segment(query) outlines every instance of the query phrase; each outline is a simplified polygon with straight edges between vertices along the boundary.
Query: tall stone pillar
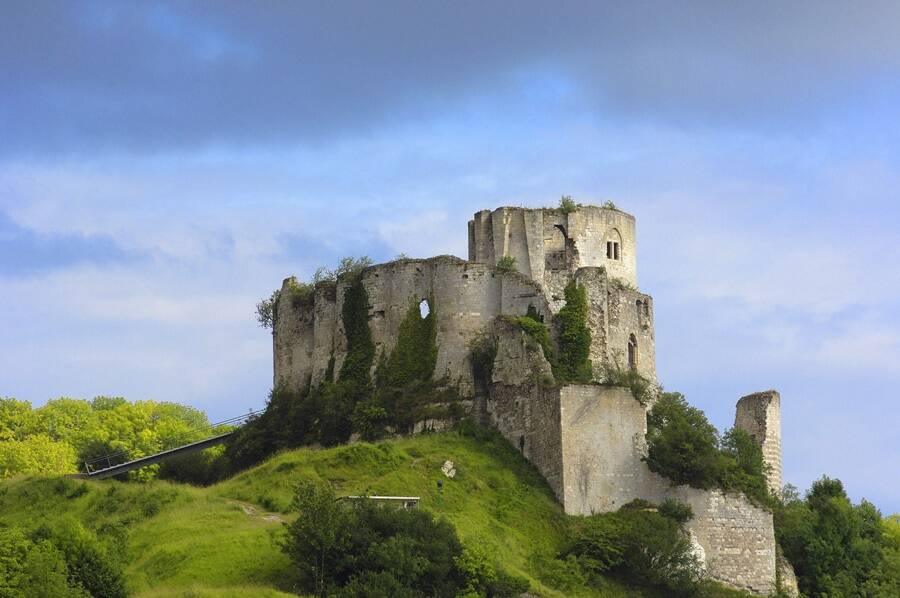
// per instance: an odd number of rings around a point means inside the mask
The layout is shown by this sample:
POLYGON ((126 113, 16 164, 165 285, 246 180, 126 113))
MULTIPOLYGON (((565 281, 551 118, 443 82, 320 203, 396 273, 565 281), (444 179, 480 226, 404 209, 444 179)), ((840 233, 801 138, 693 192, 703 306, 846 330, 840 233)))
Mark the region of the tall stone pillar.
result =
POLYGON ((770 468, 767 479, 769 487, 776 495, 780 496, 782 484, 782 466, 780 437, 781 433, 780 410, 780 394, 773 389, 744 396, 738 401, 736 409, 735 426, 747 432, 761 446, 764 461, 770 468))

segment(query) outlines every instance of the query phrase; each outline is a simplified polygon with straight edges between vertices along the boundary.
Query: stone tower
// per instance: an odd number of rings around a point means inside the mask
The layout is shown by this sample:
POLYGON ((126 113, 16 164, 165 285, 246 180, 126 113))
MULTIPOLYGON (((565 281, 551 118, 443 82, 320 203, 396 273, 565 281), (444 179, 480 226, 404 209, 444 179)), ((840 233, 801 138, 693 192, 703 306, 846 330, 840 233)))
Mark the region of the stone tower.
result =
POLYGON ((652 381, 656 380, 652 297, 637 290, 635 217, 611 206, 583 205, 569 213, 553 208, 504 207, 477 212, 469 223, 469 261, 494 266, 504 257, 514 258, 516 270, 539 285, 551 310, 555 314, 565 305, 564 288, 574 280, 587 290, 590 311, 588 324, 592 334, 591 357, 597 379, 603 379, 603 369, 608 366, 633 369, 652 381))
POLYGON ((737 402, 735 421, 735 426, 747 432, 761 446, 764 462, 771 468, 767 479, 770 489, 780 497, 782 482, 782 470, 780 438, 781 434, 780 409, 780 394, 773 389, 744 396, 737 402))

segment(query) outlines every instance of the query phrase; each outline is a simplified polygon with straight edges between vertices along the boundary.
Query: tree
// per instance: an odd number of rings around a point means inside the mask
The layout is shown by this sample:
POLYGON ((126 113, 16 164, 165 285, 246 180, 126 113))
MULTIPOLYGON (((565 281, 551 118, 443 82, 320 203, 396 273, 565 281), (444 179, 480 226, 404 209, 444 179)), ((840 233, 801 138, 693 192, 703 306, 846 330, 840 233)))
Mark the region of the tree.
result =
POLYGON ((349 544, 352 521, 350 514, 338 501, 332 489, 328 486, 304 480, 296 485, 292 507, 298 514, 298 518, 287 526, 287 537, 283 545, 283 551, 298 565, 301 578, 306 581, 307 588, 312 590, 318 596, 325 596, 329 580, 333 575, 330 569, 349 544))
POLYGON ((718 432, 708 421, 702 411, 689 405, 681 393, 663 393, 647 415, 648 456, 644 459, 651 470, 662 475, 679 484, 687 484, 700 488, 711 488, 718 480, 718 432))
POLYGON ((75 450, 68 443, 55 441, 45 434, 39 434, 27 437, 23 440, 15 440, 0 442, 0 478, 10 477, 19 474, 60 475, 77 471, 75 450))

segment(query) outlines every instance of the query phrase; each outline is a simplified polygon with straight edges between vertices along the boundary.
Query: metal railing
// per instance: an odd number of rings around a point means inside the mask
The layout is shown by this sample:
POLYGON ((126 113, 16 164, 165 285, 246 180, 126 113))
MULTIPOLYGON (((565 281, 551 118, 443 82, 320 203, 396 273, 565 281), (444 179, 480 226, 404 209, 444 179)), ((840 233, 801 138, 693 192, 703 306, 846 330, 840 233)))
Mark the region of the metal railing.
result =
MULTIPOLYGON (((88 475, 93 475, 109 469, 123 465, 128 462, 150 458, 155 455, 147 455, 139 457, 131 457, 129 450, 122 450, 88 460, 83 462, 84 472, 88 475)), ((189 437, 205 431, 212 432, 224 426, 231 426, 238 428, 259 415, 263 412, 250 410, 248 413, 188 430, 183 433, 183 437, 189 437)), ((156 456, 204 441, 201 439, 184 443, 170 448, 159 451, 156 456)), ((210 435, 205 441, 221 435, 229 435, 234 430, 217 435, 210 435)))

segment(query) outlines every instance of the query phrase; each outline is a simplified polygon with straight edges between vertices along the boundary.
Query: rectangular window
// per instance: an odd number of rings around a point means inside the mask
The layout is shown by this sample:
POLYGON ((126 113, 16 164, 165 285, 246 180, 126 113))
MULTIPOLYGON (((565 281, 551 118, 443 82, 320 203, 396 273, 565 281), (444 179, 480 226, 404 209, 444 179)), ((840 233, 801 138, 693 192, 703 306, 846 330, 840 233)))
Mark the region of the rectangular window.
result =
POLYGON ((606 253, 607 260, 608 259, 612 259, 613 257, 613 243, 611 242, 607 242, 606 253))
POLYGON ((620 259, 619 248, 619 244, 620 243, 617 242, 613 243, 614 254, 614 258, 615 260, 619 260, 620 259))

